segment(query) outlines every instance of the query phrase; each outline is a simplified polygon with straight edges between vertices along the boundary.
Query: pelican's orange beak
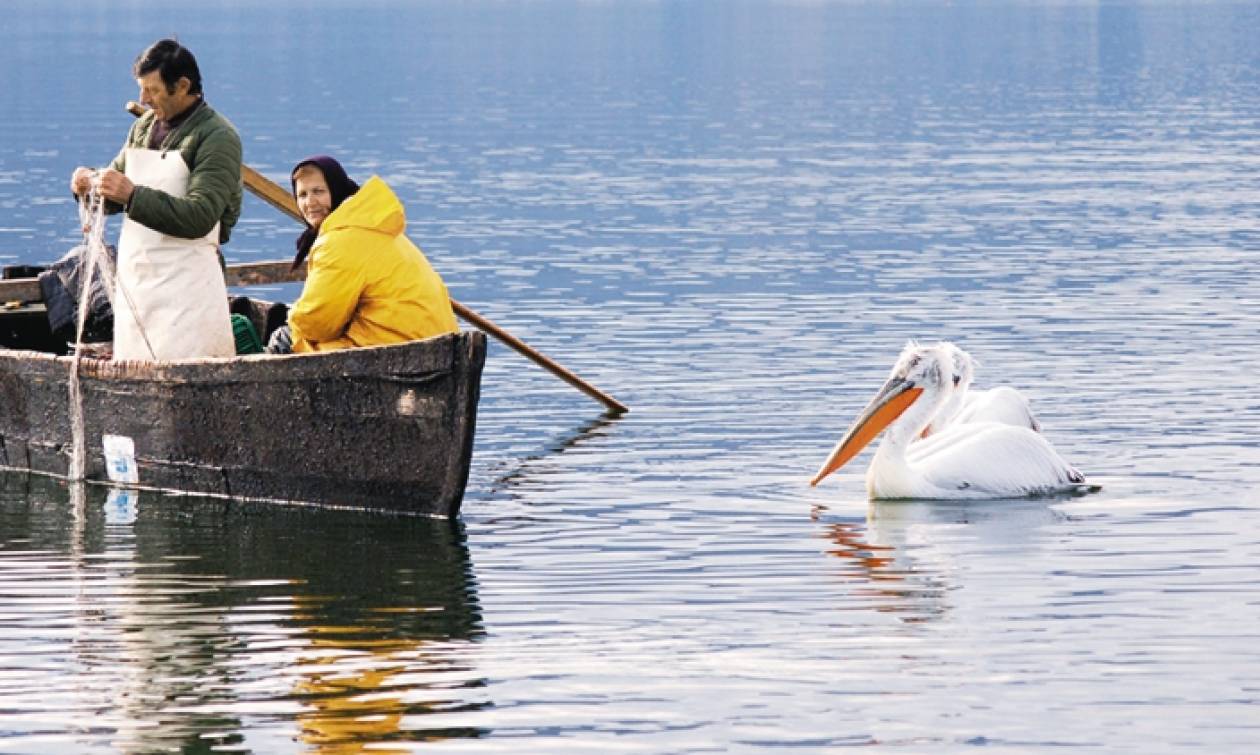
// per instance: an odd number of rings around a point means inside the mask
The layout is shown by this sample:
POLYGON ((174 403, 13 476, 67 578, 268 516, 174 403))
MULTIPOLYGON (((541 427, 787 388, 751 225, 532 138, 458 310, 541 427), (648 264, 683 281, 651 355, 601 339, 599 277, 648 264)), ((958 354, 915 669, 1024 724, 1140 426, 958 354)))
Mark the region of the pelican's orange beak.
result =
POLYGON ((900 379, 889 380, 867 406, 821 467, 809 484, 814 487, 824 478, 848 462, 913 404, 924 390, 900 379))

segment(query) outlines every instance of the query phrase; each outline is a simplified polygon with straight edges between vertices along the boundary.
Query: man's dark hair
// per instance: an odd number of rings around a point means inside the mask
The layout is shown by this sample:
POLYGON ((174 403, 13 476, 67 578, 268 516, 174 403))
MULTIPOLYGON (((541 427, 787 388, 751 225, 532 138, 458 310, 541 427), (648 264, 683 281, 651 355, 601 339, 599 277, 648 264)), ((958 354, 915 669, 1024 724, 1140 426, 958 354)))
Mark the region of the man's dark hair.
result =
POLYGON ((189 94, 198 95, 202 93, 201 75, 195 58, 191 52, 174 40, 164 39, 153 44, 138 56, 133 66, 133 76, 139 78, 157 70, 169 93, 173 93, 176 84, 181 77, 187 77, 190 82, 189 94))

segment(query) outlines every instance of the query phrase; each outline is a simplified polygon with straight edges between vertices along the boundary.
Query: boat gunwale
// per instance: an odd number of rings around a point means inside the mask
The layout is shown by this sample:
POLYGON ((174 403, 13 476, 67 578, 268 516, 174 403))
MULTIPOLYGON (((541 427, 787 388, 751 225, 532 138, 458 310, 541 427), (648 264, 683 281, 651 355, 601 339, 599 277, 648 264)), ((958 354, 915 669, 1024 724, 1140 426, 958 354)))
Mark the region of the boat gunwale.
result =
MULTIPOLYGON (((386 362, 429 357, 446 363, 446 370, 454 359, 456 347, 473 334, 483 334, 475 329, 392 344, 293 354, 259 354, 210 357, 154 362, 131 360, 118 361, 84 356, 78 359, 79 373, 82 377, 106 380, 127 380, 151 382, 242 382, 255 381, 280 382, 324 378, 334 375, 349 377, 366 377, 380 373, 386 362)), ((76 357, 33 350, 0 347, 0 360, 19 365, 57 367, 68 373, 75 363, 76 357)))

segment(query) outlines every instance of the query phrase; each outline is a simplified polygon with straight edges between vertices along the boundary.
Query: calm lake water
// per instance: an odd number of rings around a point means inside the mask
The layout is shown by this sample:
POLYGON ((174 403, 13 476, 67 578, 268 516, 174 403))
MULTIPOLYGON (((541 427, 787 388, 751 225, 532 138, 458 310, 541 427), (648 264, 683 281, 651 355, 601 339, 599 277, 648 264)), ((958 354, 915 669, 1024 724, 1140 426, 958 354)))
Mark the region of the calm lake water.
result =
MULTIPOLYGON (((1238 2, 482 2, 230 2, 182 11, 152 2, 7 3, 0 38, 0 262, 50 262, 79 241, 66 182, 74 165, 105 163, 122 143, 134 55, 159 36, 176 34, 199 56, 210 101, 239 126, 248 163, 281 182, 298 158, 335 153, 358 178, 379 172, 408 205, 411 233, 448 281, 452 294, 631 406, 621 420, 504 347, 491 346, 464 514, 458 523, 87 491, 17 474, 0 477, 0 751, 25 753, 410 751, 559 752, 825 751, 851 745, 901 751, 1255 752, 1260 745, 1260 266, 1260 6, 1238 2), (1087 497, 971 503, 867 503, 862 479, 869 451, 814 490, 806 482, 886 374, 906 338, 955 340, 982 361, 977 386, 1014 385, 1029 395, 1054 446, 1105 489, 1087 497)), ((227 254, 231 262, 288 258, 296 226, 251 196, 227 254)), ((297 287, 254 292, 292 300, 297 287)))

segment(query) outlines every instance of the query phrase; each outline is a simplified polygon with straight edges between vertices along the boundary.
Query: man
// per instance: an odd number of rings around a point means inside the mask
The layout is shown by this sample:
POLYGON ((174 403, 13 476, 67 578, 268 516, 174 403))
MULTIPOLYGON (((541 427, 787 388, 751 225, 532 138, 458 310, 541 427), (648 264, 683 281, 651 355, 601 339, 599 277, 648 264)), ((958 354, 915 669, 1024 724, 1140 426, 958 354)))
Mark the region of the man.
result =
POLYGON ((133 124, 124 147, 107 168, 98 173, 87 167, 76 168, 71 179, 71 191, 80 196, 94 190, 105 200, 108 211, 126 213, 118 246, 118 266, 114 299, 115 321, 114 354, 115 360, 161 361, 199 357, 232 356, 235 351, 218 245, 227 242, 240 214, 242 195, 240 171, 242 156, 241 140, 232 124, 205 103, 200 72, 193 54, 174 40, 160 40, 141 53, 132 66, 142 104, 150 110, 133 124))

